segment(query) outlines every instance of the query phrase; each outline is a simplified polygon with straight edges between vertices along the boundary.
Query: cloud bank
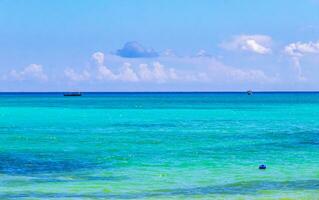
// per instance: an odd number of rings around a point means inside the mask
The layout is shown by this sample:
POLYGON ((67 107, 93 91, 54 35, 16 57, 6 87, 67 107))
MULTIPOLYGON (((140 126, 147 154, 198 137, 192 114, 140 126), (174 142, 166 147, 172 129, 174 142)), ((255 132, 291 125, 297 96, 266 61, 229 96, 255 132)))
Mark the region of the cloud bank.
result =
POLYGON ((213 86, 233 88, 246 87, 257 85, 274 86, 285 83, 294 84, 302 82, 304 83, 316 80, 316 77, 310 73, 307 67, 310 62, 319 61, 313 57, 319 55, 319 42, 293 42, 282 46, 277 49, 278 55, 273 53, 271 48, 272 42, 271 37, 264 35, 241 35, 233 37, 230 41, 222 43, 223 48, 228 50, 250 52, 249 56, 243 56, 238 53, 233 62, 223 51, 212 54, 204 49, 201 49, 193 54, 181 56, 175 54, 173 50, 168 49, 159 54, 154 50, 146 49, 136 42, 129 42, 121 49, 116 54, 112 53, 106 53, 99 51, 95 52, 90 56, 91 60, 87 63, 85 67, 72 67, 54 68, 50 70, 50 74, 46 73, 41 64, 31 64, 21 69, 12 69, 4 73, 0 78, 3 81, 33 81, 37 85, 39 81, 53 84, 79 86, 87 85, 98 86, 108 85, 113 86, 121 85, 123 89, 133 87, 137 85, 141 88, 150 88, 157 84, 159 89, 164 86, 167 88, 179 85, 198 86, 213 86), (302 58, 307 65, 302 66, 300 62, 302 58), (268 56, 261 56, 259 55, 272 54, 268 56), (288 61, 293 60, 293 65, 288 61), (262 65, 265 60, 267 64, 262 65), (268 62, 271 58, 272 62, 268 62))
POLYGON ((196 56, 184 57, 171 56, 167 57, 157 57, 158 61, 144 62, 148 60, 142 59, 134 60, 134 63, 130 59, 119 57, 115 57, 111 55, 106 55, 101 52, 95 52, 91 56, 95 64, 88 70, 84 70, 76 72, 76 70, 68 68, 64 72, 69 81, 77 82, 84 81, 116 82, 129 83, 149 83, 153 84, 176 83, 228 83, 243 83, 247 82, 266 83, 273 83, 278 81, 278 77, 267 75, 264 71, 257 69, 241 69, 224 64, 203 50, 200 50, 196 56), (115 67, 108 67, 105 63, 111 63, 111 59, 116 59, 122 65, 115 67))
POLYGON ((116 70, 106 66, 105 61, 105 54, 101 52, 95 52, 91 56, 96 66, 92 66, 90 70, 83 70, 78 72, 72 68, 68 68, 64 70, 64 75, 68 80, 77 82, 82 81, 94 80, 103 81, 110 81, 133 82, 153 82, 162 83, 173 80, 178 80, 178 76, 174 68, 167 68, 163 66, 160 62, 154 62, 150 64, 142 63, 138 64, 137 66, 133 67, 131 63, 123 59, 123 65, 116 70))
POLYGON ((48 77, 43 68, 42 65, 36 64, 31 64, 21 70, 17 70, 15 69, 11 70, 7 76, 6 75, 6 79, 11 79, 20 81, 29 80, 48 81, 48 77))

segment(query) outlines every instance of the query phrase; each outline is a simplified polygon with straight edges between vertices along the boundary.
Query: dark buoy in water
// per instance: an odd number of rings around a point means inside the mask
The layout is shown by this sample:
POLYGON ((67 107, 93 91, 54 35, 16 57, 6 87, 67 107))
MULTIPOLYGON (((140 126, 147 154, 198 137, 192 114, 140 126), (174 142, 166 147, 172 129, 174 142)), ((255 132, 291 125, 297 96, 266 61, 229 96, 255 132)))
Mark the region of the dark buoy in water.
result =
POLYGON ((261 170, 265 170, 266 169, 266 165, 263 164, 259 166, 260 171, 261 170))

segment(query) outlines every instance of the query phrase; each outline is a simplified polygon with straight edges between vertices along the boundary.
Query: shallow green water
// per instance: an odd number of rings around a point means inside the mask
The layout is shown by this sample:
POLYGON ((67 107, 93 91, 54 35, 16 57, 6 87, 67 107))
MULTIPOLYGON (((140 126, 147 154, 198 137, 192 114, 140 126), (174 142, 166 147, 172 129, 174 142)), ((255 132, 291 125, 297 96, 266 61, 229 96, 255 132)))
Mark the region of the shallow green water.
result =
POLYGON ((53 94, 0 94, 0 199, 190 199, 319 199, 319 93, 256 93, 251 96, 241 93, 159 93, 85 94, 81 97, 64 97, 59 93, 53 94), (264 171, 258 170, 258 164, 266 164, 268 168, 264 171))

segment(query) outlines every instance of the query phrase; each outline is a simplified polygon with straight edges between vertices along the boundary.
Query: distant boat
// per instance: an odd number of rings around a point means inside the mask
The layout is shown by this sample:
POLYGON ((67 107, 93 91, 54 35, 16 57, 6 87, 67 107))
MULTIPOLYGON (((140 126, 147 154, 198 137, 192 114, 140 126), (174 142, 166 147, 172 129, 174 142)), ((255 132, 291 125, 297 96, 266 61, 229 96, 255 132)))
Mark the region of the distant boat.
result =
POLYGON ((248 95, 252 95, 253 94, 252 90, 248 90, 247 93, 248 95))
POLYGON ((65 93, 62 95, 67 96, 82 96, 82 93, 80 92, 71 92, 69 93, 65 93))

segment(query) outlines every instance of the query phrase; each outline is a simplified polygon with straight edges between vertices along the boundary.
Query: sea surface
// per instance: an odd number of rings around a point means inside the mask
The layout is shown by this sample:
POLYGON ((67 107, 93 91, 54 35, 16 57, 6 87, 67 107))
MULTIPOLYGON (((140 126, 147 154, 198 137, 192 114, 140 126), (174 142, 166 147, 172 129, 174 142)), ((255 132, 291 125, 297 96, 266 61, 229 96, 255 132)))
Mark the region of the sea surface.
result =
POLYGON ((251 96, 244 93, 85 93, 80 97, 64 97, 62 93, 0 93, 0 199, 158 199, 274 199, 319 199, 319 93, 291 93, 255 93, 251 96), (267 170, 258 170, 259 164, 267 164, 267 170))

